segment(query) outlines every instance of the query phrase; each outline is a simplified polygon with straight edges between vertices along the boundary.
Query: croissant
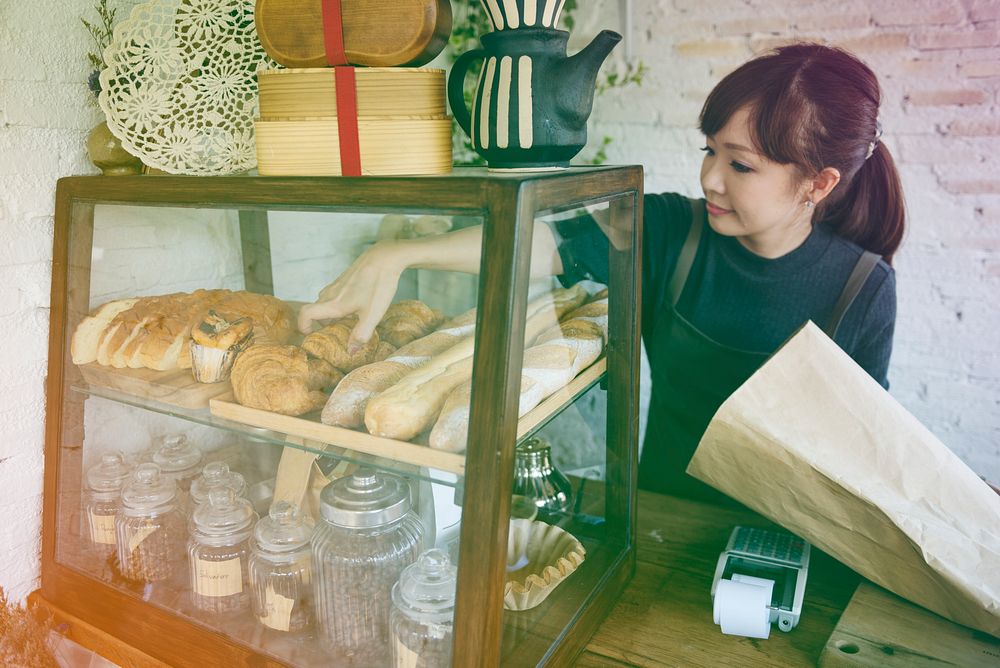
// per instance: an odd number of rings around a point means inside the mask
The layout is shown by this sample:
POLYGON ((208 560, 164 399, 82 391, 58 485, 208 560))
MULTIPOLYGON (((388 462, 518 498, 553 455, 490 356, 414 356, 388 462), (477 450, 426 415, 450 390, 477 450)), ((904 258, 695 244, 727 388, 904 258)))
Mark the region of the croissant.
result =
POLYGON ((348 344, 351 332, 358 319, 352 316, 334 322, 306 336, 302 343, 302 348, 312 354, 326 361, 338 370, 346 373, 358 367, 376 361, 380 346, 380 338, 377 331, 372 336, 357 352, 352 354, 348 352, 348 344))
POLYGON ((292 345, 253 344, 236 358, 231 375, 231 382, 236 400, 241 404, 250 407, 290 415, 300 415, 324 407, 327 397, 323 390, 333 388, 344 376, 324 360, 310 357, 303 349, 292 345))
POLYGON ((435 329, 443 320, 443 314, 439 311, 430 308, 420 300, 405 300, 391 305, 376 328, 380 338, 398 348, 426 335, 435 329))

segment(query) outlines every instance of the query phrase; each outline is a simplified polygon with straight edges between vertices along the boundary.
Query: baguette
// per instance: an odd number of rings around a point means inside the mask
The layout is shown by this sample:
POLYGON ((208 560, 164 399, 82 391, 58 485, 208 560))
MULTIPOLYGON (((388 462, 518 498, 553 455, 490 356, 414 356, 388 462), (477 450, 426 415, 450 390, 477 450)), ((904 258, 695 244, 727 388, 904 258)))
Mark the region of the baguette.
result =
MULTIPOLYGON (((524 415, 546 398, 569 383, 581 371, 598 359, 603 351, 608 335, 607 296, 581 306, 568 315, 565 321, 541 334, 536 344, 525 350, 523 361, 518 410, 519 417, 524 415)), ((430 435, 429 443, 432 448, 454 452, 464 452, 467 444, 471 398, 471 381, 466 381, 449 393, 430 435)))
MULTIPOLYGON (((420 367, 411 371, 390 388, 370 400, 365 411, 365 425, 371 434, 401 440, 410 440, 432 426, 448 394, 456 387, 471 378, 473 362, 472 357, 474 338, 469 338, 442 352, 420 367)), ((543 331, 558 321, 561 316, 579 306, 588 295, 580 285, 567 289, 558 289, 528 304, 525 331, 525 341, 530 344, 543 331)))
POLYGON ((476 312, 472 309, 448 322, 440 329, 401 347, 386 359, 352 370, 335 388, 324 408, 321 418, 323 423, 355 429, 363 428, 365 410, 370 399, 398 382, 408 372, 423 365, 434 356, 471 337, 474 332, 476 312))

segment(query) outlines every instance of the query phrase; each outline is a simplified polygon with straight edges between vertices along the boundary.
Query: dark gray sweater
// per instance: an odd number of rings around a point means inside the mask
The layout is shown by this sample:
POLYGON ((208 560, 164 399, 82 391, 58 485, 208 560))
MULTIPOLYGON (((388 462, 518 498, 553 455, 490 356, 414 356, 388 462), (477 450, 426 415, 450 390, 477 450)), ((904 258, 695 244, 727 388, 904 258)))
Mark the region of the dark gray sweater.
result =
MULTIPOLYGON (((816 226, 803 244, 776 260, 759 257, 743 247, 735 238, 719 235, 706 226, 689 278, 678 304, 678 311, 704 334, 725 345, 738 349, 771 354, 808 319, 825 328, 841 291, 863 250, 858 245, 839 237, 822 225, 816 226)), ((888 389, 887 373, 891 352, 896 309, 894 270, 881 260, 844 316, 835 338, 836 343, 876 380, 888 389)), ((669 308, 668 283, 690 225, 690 200, 677 194, 653 194, 644 197, 642 335, 648 339, 659 310, 669 308)), ((608 277, 607 239, 591 218, 557 222, 564 273, 563 280, 568 284, 586 277, 606 284, 608 277)))

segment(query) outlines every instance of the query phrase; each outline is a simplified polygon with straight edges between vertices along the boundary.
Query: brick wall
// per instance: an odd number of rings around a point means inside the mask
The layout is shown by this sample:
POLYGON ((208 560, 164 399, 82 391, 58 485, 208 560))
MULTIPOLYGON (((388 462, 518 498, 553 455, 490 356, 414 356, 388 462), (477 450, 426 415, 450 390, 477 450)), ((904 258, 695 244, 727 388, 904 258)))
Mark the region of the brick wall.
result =
MULTIPOLYGON (((745 2, 741 0, 633 0, 633 51, 651 67, 643 88, 608 93, 598 101, 593 134, 613 136, 610 161, 645 164, 649 191, 672 189, 695 195, 702 139, 693 127, 702 102, 715 81, 758 50, 793 37, 843 44, 868 61, 880 76, 886 91, 884 140, 900 161, 911 213, 910 232, 898 259, 900 312, 891 378, 894 395, 981 474, 1000 481, 1000 351, 997 346, 1000 317, 994 296, 1000 283, 1000 206, 998 94, 1000 50, 1000 3, 996 0, 881 0, 874 2, 745 2)), ((0 340, 0 387, 5 401, 0 409, 0 547, 0 584, 17 598, 37 587, 46 351, 54 185, 60 175, 94 173, 82 150, 86 132, 100 119, 98 108, 88 104, 86 52, 92 47, 77 17, 92 14, 91 0, 38 0, 0 4, 0 340)), ((618 25, 618 1, 582 3, 576 41, 603 25, 618 25)), ((126 13, 135 0, 111 0, 126 13)))
MULTIPOLYGON (((896 260, 899 311, 890 379, 892 394, 979 474, 1000 481, 1000 286, 1000 120, 1000 2, 996 0, 888 0, 823 3, 807 0, 766 1, 758 0, 632 0, 632 52, 651 68, 642 87, 611 91, 597 100, 591 137, 613 136, 609 161, 644 164, 649 192, 671 190, 700 195, 698 177, 703 139, 695 125, 705 97, 717 80, 757 52, 793 40, 812 40, 846 47, 867 62, 879 76, 884 92, 882 115, 885 142, 898 162, 907 199, 909 230, 896 260)), ((600 27, 620 27, 619 2, 604 0, 595 15, 583 18, 573 45, 579 46, 600 27)))

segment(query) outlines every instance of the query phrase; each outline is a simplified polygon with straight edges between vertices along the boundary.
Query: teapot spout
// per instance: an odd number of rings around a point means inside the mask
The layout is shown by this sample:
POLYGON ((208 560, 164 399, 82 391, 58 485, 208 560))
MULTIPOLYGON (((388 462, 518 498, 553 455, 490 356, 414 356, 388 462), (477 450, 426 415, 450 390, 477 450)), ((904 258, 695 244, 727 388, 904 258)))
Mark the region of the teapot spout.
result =
POLYGON ((602 30, 586 47, 568 59, 577 63, 576 67, 583 71, 588 72, 589 79, 592 83, 596 81, 597 72, 612 50, 623 39, 620 34, 611 30, 602 30))
POLYGON ((576 112, 580 123, 584 123, 590 115, 597 76, 600 68, 614 47, 621 41, 622 37, 619 33, 609 30, 603 30, 583 49, 563 62, 562 70, 558 85, 561 89, 561 104, 566 112, 576 112))

